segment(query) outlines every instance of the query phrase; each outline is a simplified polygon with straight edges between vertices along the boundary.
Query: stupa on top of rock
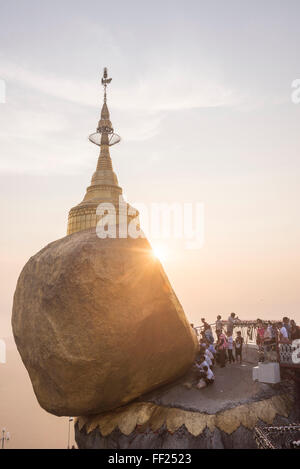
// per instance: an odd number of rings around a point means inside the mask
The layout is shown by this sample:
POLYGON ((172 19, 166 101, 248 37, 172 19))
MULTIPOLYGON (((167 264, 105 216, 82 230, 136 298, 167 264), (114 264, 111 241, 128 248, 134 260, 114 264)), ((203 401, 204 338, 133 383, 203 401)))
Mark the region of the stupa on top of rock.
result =
POLYGON ((113 204, 116 211, 116 219, 117 223, 120 209, 120 205, 127 208, 128 221, 138 216, 138 212, 127 204, 122 197, 122 189, 119 185, 117 177, 113 169, 110 153, 110 147, 120 142, 120 136, 114 133, 107 104, 107 85, 113 80, 108 77, 107 69, 105 67, 101 83, 104 87, 104 100, 101 112, 101 116, 95 133, 89 135, 89 140, 96 145, 100 147, 100 153, 96 169, 92 177, 91 184, 87 189, 83 201, 69 211, 67 234, 71 234, 89 228, 96 227, 101 215, 97 215, 97 207, 101 204, 113 204))
POLYGON ((106 101, 106 88, 110 80, 105 69, 102 81, 104 88, 104 103, 96 133, 90 135, 90 140, 101 148, 96 170, 82 202, 70 210, 67 236, 53 242, 29 259, 19 277, 14 297, 12 323, 15 340, 22 359, 27 369, 38 401, 45 410, 56 415, 75 416, 97 414, 118 408, 147 392, 182 376, 193 363, 198 345, 195 335, 159 261, 153 254, 150 244, 139 229, 137 212, 124 201, 110 158, 109 147, 121 139, 113 131, 106 101), (106 219, 113 227, 112 231, 104 229, 99 234, 99 225, 106 227, 106 219), (131 236, 131 227, 137 228, 137 236, 131 236))

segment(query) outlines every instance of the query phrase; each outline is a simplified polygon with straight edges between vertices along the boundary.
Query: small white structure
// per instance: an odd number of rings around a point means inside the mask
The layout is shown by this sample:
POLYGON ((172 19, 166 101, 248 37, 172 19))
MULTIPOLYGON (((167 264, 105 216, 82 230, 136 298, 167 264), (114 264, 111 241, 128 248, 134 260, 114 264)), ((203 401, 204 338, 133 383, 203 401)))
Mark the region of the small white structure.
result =
POLYGON ((252 371, 252 375, 253 381, 257 381, 259 378, 259 366, 254 366, 256 367, 253 367, 252 371))
POLYGON ((260 362, 257 366, 253 368, 253 380, 257 380, 260 382, 266 383, 275 384, 280 382, 280 370, 279 363, 275 362, 263 363, 260 362))

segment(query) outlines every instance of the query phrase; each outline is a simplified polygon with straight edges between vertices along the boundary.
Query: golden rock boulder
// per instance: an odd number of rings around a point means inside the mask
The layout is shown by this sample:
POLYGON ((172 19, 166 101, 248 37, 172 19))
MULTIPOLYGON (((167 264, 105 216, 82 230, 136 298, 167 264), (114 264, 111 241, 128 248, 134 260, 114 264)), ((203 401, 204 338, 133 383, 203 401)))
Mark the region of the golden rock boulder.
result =
POLYGON ((145 393, 182 375, 192 364, 196 352, 197 342, 178 300, 159 261, 153 255, 147 239, 98 239, 94 228, 76 233, 51 243, 29 260, 19 278, 14 298, 12 325, 17 346, 31 379, 35 393, 40 404, 45 410, 56 415, 74 416, 98 413, 119 407, 145 393))

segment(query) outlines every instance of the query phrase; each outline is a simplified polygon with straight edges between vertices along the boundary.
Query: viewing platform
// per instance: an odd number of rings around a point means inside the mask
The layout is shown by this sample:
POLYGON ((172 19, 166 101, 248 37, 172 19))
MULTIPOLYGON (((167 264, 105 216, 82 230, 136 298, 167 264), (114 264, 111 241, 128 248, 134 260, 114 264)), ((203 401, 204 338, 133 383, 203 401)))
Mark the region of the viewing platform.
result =
POLYGON ((221 368, 217 365, 214 367, 215 383, 200 390, 196 388, 197 378, 194 367, 182 378, 171 384, 162 387, 115 411, 95 416, 79 417, 75 426, 76 440, 79 448, 123 448, 127 449, 148 448, 256 448, 254 429, 258 424, 269 425, 286 425, 294 420, 293 408, 294 404, 293 385, 288 382, 269 384, 253 381, 252 370, 256 362, 257 352, 254 345, 249 345, 248 350, 248 361, 241 364, 234 363, 221 368))
MULTIPOLYGON (((133 402, 112 412, 99 415, 78 418, 75 426, 76 438, 79 448, 112 448, 117 449, 154 448, 158 449, 171 448, 254 448, 258 446, 257 428, 265 430, 271 425, 275 428, 287 427, 297 420, 297 400, 299 396, 297 384, 298 366, 291 362, 295 347, 291 344, 281 344, 277 341, 271 347, 265 348, 257 345, 256 321, 239 321, 234 324, 234 337, 236 331, 240 331, 244 340, 242 363, 227 363, 223 369, 217 363, 213 368, 216 381, 200 390, 196 386, 199 379, 195 366, 182 378, 142 396, 133 402), (260 368, 259 378, 267 377, 268 368, 278 369, 277 380, 254 379, 254 370, 260 368), (286 375, 286 369, 297 370, 296 372, 286 375)), ((199 340, 203 330, 201 326, 195 327, 199 340)), ((215 339, 215 323, 211 327, 215 339)), ((226 331, 227 322, 223 321, 222 325, 226 331)))

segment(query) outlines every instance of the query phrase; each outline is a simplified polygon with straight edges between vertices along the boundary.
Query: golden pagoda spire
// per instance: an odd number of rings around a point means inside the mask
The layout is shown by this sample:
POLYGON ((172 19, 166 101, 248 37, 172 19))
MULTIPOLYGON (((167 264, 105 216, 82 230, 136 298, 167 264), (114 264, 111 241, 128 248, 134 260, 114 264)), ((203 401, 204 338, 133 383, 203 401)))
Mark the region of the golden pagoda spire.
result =
POLYGON ((96 170, 92 176, 91 185, 87 188, 85 196, 81 203, 71 209, 69 213, 67 234, 71 234, 75 232, 95 227, 100 217, 96 216, 96 211, 99 204, 104 203, 110 203, 114 205, 117 215, 119 212, 119 198, 122 197, 122 189, 118 184, 118 180, 116 175, 113 170, 110 154, 110 147, 115 144, 120 142, 120 136, 114 133, 107 104, 107 85, 113 80, 109 78, 105 67, 101 82, 104 88, 104 96, 100 119, 95 133, 89 135, 89 140, 96 145, 100 147, 100 153, 97 164, 96 170))
POLYGON ((110 154, 109 147, 115 144, 120 142, 120 137, 115 133, 110 120, 110 116, 109 111, 107 105, 107 85, 112 82, 112 78, 108 78, 107 68, 104 68, 103 76, 101 82, 104 88, 104 97, 103 104, 101 112, 101 117, 98 123, 97 129, 95 133, 89 136, 89 140, 96 145, 100 146, 100 153, 98 161, 97 168, 96 172, 100 170, 112 170, 112 164, 110 154))

